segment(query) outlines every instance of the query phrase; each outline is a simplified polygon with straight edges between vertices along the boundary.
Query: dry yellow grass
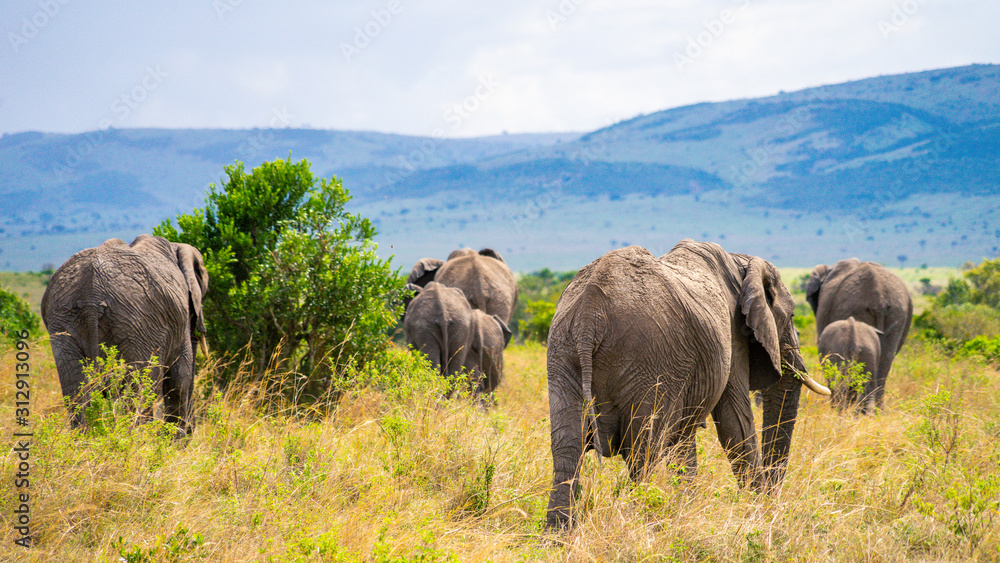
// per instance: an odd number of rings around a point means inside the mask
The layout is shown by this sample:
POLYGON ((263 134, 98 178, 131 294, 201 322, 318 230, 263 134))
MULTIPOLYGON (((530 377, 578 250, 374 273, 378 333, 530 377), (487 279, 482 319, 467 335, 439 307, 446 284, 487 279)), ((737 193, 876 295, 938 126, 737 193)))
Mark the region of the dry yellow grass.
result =
MULTIPOLYGON (((299 416, 255 386, 199 401, 199 424, 190 440, 174 444, 156 432, 155 423, 129 431, 85 434, 68 429, 50 353, 44 340, 33 344, 31 524, 36 543, 29 551, 13 545, 15 456, 6 446, 0 478, 0 560, 51 561, 803 561, 997 560, 1000 556, 1000 423, 1000 378, 994 368, 967 360, 953 361, 918 340, 907 346, 891 374, 886 413, 868 419, 837 415, 821 398, 804 393, 786 483, 777 495, 761 496, 739 490, 711 428, 698 434, 700 475, 685 483, 661 465, 645 484, 632 485, 619 459, 598 464, 591 453, 584 464, 580 524, 570 533, 542 532, 551 471, 544 346, 515 346, 507 351, 507 379, 498 391, 498 405, 486 412, 467 399, 444 399, 432 388, 360 390, 344 395, 333 414, 299 416)), ((0 436, 10 445, 14 428, 12 355, 6 351, 0 371, 0 436)))

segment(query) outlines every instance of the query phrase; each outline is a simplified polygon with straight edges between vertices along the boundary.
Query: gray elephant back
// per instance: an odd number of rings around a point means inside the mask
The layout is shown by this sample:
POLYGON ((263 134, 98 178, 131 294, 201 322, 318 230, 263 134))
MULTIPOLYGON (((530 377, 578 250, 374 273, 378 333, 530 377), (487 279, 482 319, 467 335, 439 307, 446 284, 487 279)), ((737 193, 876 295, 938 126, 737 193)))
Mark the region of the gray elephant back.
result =
POLYGON ((165 360, 180 346, 185 345, 185 339, 175 337, 171 328, 175 323, 186 323, 188 311, 185 281, 179 269, 169 258, 172 250, 168 242, 148 237, 129 246, 119 239, 110 239, 98 247, 79 251, 54 273, 43 297, 43 316, 50 333, 64 332, 87 344, 86 356, 97 357, 100 343, 118 346, 127 361, 142 361, 150 359, 140 357, 146 348, 135 343, 157 342, 165 360), (160 322, 149 324, 149 317, 155 318, 160 322))
MULTIPOLYGON (((863 354, 873 354, 877 358, 880 352, 880 341, 878 331, 869 324, 856 320, 853 316, 829 324, 822 332, 818 339, 818 350, 821 356, 831 356, 840 361, 858 361, 863 354)), ((868 369, 875 369, 873 365, 868 369)))
POLYGON ((422 288, 409 304, 404 322, 404 337, 408 345, 425 353, 431 361, 444 375, 451 375, 464 360, 471 333, 471 317, 472 309, 461 290, 432 281, 422 288))
POLYGON ((912 301, 905 283, 897 276, 882 265, 871 262, 862 262, 856 259, 840 260, 829 272, 822 282, 816 314, 818 331, 822 332, 830 323, 851 317, 884 332, 907 331, 912 312, 912 301), (904 328, 895 324, 906 324, 904 328))
POLYGON ((500 317, 505 323, 509 323, 517 302, 517 284, 512 272, 505 263, 495 258, 470 251, 455 256, 446 261, 437 272, 434 280, 445 285, 461 289, 472 307, 500 317))

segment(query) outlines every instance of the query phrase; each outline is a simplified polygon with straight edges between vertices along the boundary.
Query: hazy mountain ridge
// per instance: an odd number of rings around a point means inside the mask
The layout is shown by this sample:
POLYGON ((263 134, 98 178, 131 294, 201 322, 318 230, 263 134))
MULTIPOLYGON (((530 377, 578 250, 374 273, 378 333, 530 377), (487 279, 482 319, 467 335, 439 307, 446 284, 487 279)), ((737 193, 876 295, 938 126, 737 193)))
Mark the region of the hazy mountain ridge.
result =
MULTIPOLYGON (((729 213, 752 214, 760 224, 782 216, 781 228, 767 228, 745 240, 790 260, 812 260, 788 247, 778 253, 780 233, 830 234, 830 227, 815 228, 816 216, 834 225, 841 216, 854 224, 846 253, 868 239, 913 233, 888 255, 925 255, 931 261, 966 252, 973 258, 996 250, 1000 229, 983 210, 929 209, 930 202, 964 202, 945 195, 1000 199, 1000 64, 970 66, 866 79, 761 98, 697 104, 642 115, 587 134, 525 134, 449 139, 368 132, 297 129, 210 130, 114 129, 71 135, 27 132, 0 137, 1 196, 5 213, 0 219, 0 267, 23 270, 67 258, 66 249, 97 243, 109 234, 147 231, 161 219, 202 205, 208 183, 219 182, 224 166, 238 159, 250 167, 274 158, 310 159, 316 176, 339 175, 355 197, 354 205, 377 219, 385 243, 407 262, 426 232, 442 248, 490 243, 515 254, 534 254, 532 265, 560 252, 539 233, 582 230, 579 256, 595 255, 625 241, 643 241, 612 219, 638 196, 656 204, 628 208, 631 215, 655 208, 679 211, 701 222, 676 229, 676 236, 734 237, 729 213), (980 234, 932 244, 943 225, 951 232, 980 234), (588 216, 560 215, 560 206, 590 210, 588 216), (545 223, 561 216, 562 225, 545 223), (906 223, 913 216, 921 226, 906 223)), ((637 222, 667 241, 675 234, 655 227, 670 217, 651 214, 637 222)))

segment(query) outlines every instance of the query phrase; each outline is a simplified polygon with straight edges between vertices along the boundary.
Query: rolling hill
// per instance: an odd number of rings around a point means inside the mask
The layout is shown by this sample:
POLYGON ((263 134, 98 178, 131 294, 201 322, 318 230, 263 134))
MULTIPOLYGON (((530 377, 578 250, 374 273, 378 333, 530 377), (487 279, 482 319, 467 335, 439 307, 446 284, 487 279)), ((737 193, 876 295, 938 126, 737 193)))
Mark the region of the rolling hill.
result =
POLYGON ((379 227, 380 253, 394 254, 404 270, 421 255, 444 256, 455 246, 495 246, 517 270, 578 268, 609 249, 631 243, 664 253, 683 236, 719 242, 728 249, 757 254, 783 265, 805 266, 851 255, 895 265, 954 265, 999 253, 1000 225, 1000 64, 970 66, 866 79, 761 98, 698 104, 642 115, 587 134, 528 134, 466 139, 448 139, 361 132, 296 129, 214 130, 107 130, 71 135, 25 132, 0 138, 1 197, 5 211, 0 220, 0 269, 25 270, 60 263, 74 251, 113 236, 128 239, 165 218, 201 205, 209 182, 218 183, 225 165, 238 159, 252 166, 277 157, 309 158, 317 175, 339 175, 354 196, 353 209, 371 217, 379 227))

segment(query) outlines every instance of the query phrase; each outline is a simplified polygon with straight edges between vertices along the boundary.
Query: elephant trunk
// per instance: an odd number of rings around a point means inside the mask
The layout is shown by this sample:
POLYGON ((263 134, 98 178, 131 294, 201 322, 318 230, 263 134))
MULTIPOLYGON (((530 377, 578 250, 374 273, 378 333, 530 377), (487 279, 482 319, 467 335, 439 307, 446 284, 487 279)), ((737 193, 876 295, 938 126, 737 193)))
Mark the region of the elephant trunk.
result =
MULTIPOLYGON (((764 391, 762 443, 763 464, 761 488, 765 491, 770 491, 783 481, 788 460, 801 391, 805 379, 800 379, 796 372, 805 373, 804 363, 798 352, 792 352, 791 365, 785 364, 781 380, 764 391)), ((817 387, 826 388, 813 382, 817 387)))

